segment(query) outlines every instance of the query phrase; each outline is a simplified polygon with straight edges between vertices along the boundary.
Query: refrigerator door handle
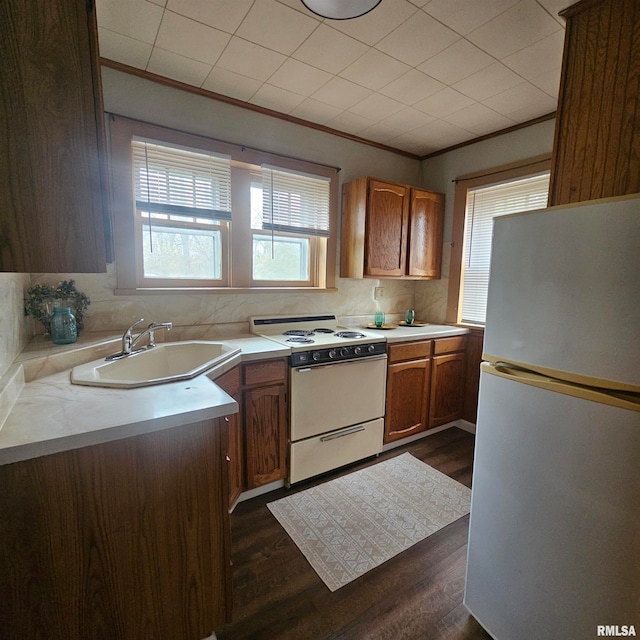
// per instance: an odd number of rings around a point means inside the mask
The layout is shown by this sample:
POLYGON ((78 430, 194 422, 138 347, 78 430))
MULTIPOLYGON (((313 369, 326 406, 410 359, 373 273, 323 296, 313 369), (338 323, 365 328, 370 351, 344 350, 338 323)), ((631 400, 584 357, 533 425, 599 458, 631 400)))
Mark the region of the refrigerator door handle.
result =
POLYGON ((609 389, 601 389, 579 385, 549 377, 530 371, 512 367, 505 363, 492 364, 484 362, 481 366, 481 370, 489 374, 498 376, 503 378, 559 393, 612 406, 640 412, 640 395, 632 393, 616 392, 609 389))

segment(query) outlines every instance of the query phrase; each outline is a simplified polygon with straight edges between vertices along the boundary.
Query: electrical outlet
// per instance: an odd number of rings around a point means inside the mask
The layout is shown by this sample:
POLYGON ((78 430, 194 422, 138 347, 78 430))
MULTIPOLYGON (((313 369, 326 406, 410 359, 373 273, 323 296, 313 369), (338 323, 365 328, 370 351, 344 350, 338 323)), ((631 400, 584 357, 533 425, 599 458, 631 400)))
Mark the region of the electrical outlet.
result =
POLYGON ((384 288, 382 287, 375 287, 374 290, 374 300, 380 300, 384 298, 384 288))

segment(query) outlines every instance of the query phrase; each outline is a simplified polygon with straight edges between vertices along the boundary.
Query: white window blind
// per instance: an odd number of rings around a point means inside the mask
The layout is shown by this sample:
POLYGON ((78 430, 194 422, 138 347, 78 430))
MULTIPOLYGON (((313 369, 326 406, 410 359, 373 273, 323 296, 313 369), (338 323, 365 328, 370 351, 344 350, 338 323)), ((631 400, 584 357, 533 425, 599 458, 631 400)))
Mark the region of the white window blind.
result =
POLYGON ((463 285, 461 322, 485 324, 493 225, 493 219, 498 216, 546 207, 548 199, 549 179, 549 171, 542 174, 494 185, 469 189, 467 193, 463 258, 463 285))
POLYGON ((330 179, 280 168, 262 165, 263 199, 262 228, 268 230, 329 237, 330 179))
POLYGON ((132 145, 136 206, 142 211, 217 220, 231 220, 231 166, 230 157, 212 153, 200 152, 178 147, 157 144, 148 140, 132 139, 132 145))

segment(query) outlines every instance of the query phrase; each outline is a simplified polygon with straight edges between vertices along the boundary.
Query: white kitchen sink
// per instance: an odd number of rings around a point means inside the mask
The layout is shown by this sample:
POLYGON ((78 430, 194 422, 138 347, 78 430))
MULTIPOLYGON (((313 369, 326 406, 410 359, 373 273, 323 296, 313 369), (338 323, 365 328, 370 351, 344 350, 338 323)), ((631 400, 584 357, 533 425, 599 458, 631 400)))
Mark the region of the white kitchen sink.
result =
POLYGON ((182 342, 163 343, 149 349, 115 360, 108 361, 98 360, 74 367, 71 373, 71 380, 73 384, 105 387, 132 388, 159 384, 188 379, 204 373, 239 353, 240 349, 231 347, 219 342, 197 341, 186 341, 182 342))

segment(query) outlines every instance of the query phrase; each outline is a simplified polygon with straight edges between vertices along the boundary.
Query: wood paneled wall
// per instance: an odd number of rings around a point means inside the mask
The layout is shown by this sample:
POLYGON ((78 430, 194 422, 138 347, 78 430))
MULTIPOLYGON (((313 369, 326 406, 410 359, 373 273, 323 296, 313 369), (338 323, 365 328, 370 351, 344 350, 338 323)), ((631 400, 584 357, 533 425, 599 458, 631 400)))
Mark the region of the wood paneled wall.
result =
POLYGON ((567 25, 556 129, 549 205, 556 205, 640 192, 640 2, 636 0, 583 0, 561 12, 567 21, 567 25))

